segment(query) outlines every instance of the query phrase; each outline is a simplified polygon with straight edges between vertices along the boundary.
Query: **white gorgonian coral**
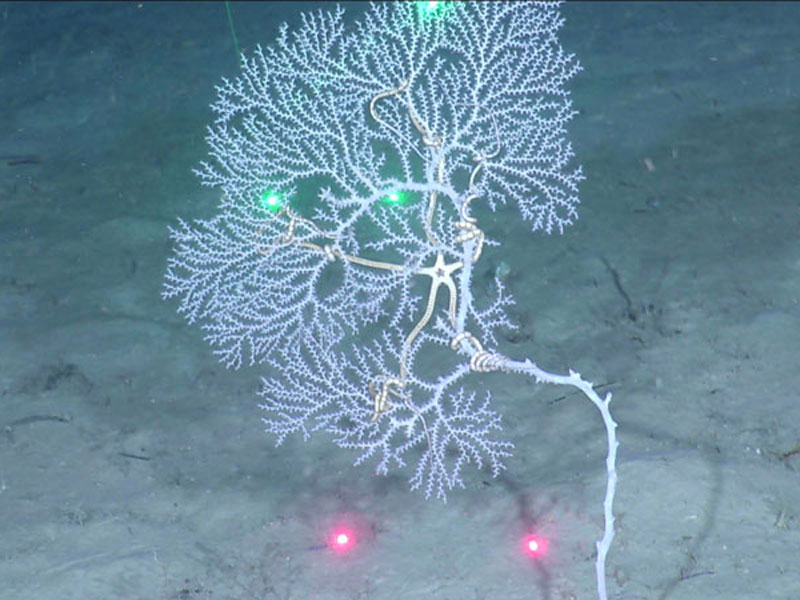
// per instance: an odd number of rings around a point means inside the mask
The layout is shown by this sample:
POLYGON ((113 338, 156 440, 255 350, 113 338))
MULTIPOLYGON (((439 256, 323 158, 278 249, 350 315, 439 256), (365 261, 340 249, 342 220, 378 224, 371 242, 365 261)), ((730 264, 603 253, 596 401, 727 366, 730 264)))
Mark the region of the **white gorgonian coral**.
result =
POLYGON ((176 251, 170 260, 163 296, 180 298, 180 313, 202 325, 223 363, 237 368, 244 361, 270 365, 262 390, 265 427, 281 442, 288 434, 328 431, 338 445, 358 451, 357 463, 374 458, 380 474, 413 460, 412 486, 441 498, 459 484, 464 464, 487 465, 496 476, 513 446, 497 437, 501 419, 490 407, 490 397, 463 388, 468 373, 502 368, 501 357, 483 348, 495 347, 497 327, 510 325, 505 311, 511 300, 497 280, 495 299, 479 310, 472 297, 473 267, 487 245, 500 245, 485 236, 470 208, 482 202, 494 210, 512 204, 535 231, 558 232, 575 220, 581 169, 575 165, 564 127, 574 114, 565 84, 580 68, 575 58, 562 50, 556 35, 562 23, 559 6, 552 2, 474 2, 445 4, 401 2, 374 4, 357 24, 345 24, 343 9, 306 14, 298 31, 284 26, 276 43, 242 59, 242 74, 219 85, 214 122, 207 131, 211 157, 197 171, 203 184, 221 189, 218 215, 171 229, 176 251))

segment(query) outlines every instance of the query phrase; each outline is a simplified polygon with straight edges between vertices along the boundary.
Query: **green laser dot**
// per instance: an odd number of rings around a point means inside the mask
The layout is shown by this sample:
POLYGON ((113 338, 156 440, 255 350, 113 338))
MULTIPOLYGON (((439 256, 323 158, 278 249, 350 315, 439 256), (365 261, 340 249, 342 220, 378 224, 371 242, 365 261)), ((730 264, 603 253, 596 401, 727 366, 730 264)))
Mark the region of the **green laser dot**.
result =
POLYGON ((279 195, 272 192, 268 191, 261 194, 261 207, 270 210, 274 211, 280 208, 282 203, 281 199, 279 195))
POLYGON ((426 18, 435 16, 437 13, 441 13, 444 6, 445 2, 438 0, 429 0, 431 1, 418 2, 418 11, 421 17, 426 18))
POLYGON ((391 192, 386 196, 384 197, 384 201, 386 204, 395 205, 403 204, 405 200, 405 195, 401 192, 391 192))

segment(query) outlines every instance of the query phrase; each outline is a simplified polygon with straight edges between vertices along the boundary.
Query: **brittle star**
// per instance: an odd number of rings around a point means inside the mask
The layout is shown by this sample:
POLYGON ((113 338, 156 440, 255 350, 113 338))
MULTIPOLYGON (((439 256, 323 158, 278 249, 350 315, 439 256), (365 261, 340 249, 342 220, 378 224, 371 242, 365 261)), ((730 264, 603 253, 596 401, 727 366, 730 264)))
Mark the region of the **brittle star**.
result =
MULTIPOLYGON (((455 317, 457 301, 457 293, 452 274, 464 265, 462 261, 446 264, 443 254, 438 252, 433 266, 421 268, 414 274, 427 275, 432 279, 425 311, 422 317, 409 334, 404 342, 400 360, 401 375, 399 379, 395 378, 388 378, 383 380, 379 388, 372 383, 370 387, 370 392, 373 397, 375 405, 371 421, 375 422, 384 413, 390 409, 389 394, 402 397, 401 393, 391 387, 403 388, 407 375, 406 364, 407 354, 414 340, 421 330, 426 326, 433 314, 438 293, 439 287, 444 284, 449 290, 449 298, 448 317, 451 324, 455 329, 455 317)), ((407 406, 416 412, 407 401, 404 397, 407 406)))
POLYGON ((445 263, 443 254, 438 252, 434 265, 420 269, 415 273, 432 277, 431 286, 424 315, 406 339, 404 346, 408 348, 416 336, 428 322, 433 313, 438 292, 439 286, 443 284, 449 289, 449 303, 448 316, 453 327, 455 327, 455 316, 457 301, 456 287, 451 274, 463 266, 463 261, 457 261, 449 264, 445 263))

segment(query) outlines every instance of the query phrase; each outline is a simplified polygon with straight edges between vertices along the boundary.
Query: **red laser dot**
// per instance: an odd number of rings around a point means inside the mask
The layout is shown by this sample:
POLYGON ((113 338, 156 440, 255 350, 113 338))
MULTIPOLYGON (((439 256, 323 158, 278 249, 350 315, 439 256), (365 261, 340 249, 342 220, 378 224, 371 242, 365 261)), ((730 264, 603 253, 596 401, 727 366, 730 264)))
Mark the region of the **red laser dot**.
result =
POLYGON ((345 529, 338 529, 331 534, 328 545, 332 549, 337 552, 342 553, 346 552, 351 549, 354 543, 354 537, 352 533, 345 529))
POLYGON ((548 540, 539 537, 535 535, 530 535, 525 538, 523 546, 524 546, 524 551, 532 558, 541 558, 546 554, 549 543, 548 540))

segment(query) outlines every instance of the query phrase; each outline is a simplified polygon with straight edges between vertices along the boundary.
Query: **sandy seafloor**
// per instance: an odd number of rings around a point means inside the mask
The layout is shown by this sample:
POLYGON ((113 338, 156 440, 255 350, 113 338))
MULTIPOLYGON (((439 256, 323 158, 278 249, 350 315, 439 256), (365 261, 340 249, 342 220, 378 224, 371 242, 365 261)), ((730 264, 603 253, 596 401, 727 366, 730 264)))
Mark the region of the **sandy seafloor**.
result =
MULTIPOLYGON (((160 295, 169 247, 168 224, 213 215, 218 192, 201 187, 190 169, 203 159, 214 85, 238 69, 223 4, 97 4, 3 3, 0 7, 0 524, 0 600, 221 600, 322 599, 561 600, 594 598, 593 544, 602 529, 605 435, 595 407, 569 390, 537 386, 510 375, 486 376, 517 452, 500 479, 474 472, 444 505, 407 490, 408 471, 379 478, 322 436, 279 446, 263 432, 256 395, 263 369, 227 370, 215 360, 198 327, 189 326, 160 295), (329 527, 344 515, 361 533, 356 549, 344 557, 319 548, 329 527), (519 551, 519 539, 531 527, 550 538, 548 556, 533 562, 519 551)), ((608 560, 610 596, 619 600, 796 599, 800 597, 800 9, 797 3, 631 3, 568 4, 562 42, 585 66, 570 88, 579 114, 568 130, 586 174, 579 222, 562 235, 530 234, 510 208, 485 228, 505 242, 481 259, 482 277, 505 261, 523 330, 500 350, 562 373, 572 368, 610 392, 620 440, 616 538, 608 560)), ((280 21, 299 22, 298 11, 314 4, 235 4, 232 13, 243 51, 274 40, 280 21)))

